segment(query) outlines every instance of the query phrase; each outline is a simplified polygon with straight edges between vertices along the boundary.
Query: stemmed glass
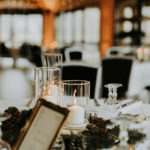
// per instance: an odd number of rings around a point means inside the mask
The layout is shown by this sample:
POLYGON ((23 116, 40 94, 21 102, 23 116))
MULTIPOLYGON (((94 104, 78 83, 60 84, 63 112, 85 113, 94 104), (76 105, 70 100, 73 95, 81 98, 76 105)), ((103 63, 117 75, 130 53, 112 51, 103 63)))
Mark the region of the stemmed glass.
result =
POLYGON ((119 102, 117 99, 117 88, 121 87, 123 85, 121 84, 115 83, 111 83, 104 86, 104 87, 108 88, 108 96, 107 103, 111 105, 114 104, 118 104, 119 102))
POLYGON ((101 111, 100 109, 99 114, 103 114, 103 117, 106 119, 110 119, 115 117, 119 115, 121 111, 121 103, 120 103, 118 99, 117 101, 117 88, 122 86, 122 84, 114 83, 110 83, 112 84, 108 84, 103 87, 109 88, 108 89, 108 98, 104 100, 103 106, 102 104, 101 107, 101 111))
POLYGON ((2 132, 1 128, 2 122, 10 118, 11 116, 11 114, 5 113, 0 113, 0 150, 11 150, 11 146, 10 146, 8 142, 7 144, 7 142, 2 140, 2 132))

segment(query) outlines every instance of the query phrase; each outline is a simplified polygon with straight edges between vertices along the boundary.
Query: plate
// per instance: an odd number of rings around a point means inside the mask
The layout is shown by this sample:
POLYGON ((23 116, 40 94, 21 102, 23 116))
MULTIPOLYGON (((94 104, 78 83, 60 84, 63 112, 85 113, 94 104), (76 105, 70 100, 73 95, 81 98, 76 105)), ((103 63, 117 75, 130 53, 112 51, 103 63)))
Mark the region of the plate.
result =
POLYGON ((83 124, 65 124, 64 128, 66 129, 77 130, 85 128, 88 123, 86 120, 85 120, 83 124))

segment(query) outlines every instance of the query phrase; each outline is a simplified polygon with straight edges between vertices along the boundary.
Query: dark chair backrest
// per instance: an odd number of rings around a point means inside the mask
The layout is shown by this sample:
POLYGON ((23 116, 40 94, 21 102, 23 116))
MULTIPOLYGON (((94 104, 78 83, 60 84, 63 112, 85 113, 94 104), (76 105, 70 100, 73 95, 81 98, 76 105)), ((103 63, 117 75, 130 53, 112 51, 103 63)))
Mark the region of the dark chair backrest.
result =
POLYGON ((78 47, 74 46, 75 47, 70 47, 65 49, 64 54, 65 54, 65 58, 66 62, 75 61, 79 61, 83 60, 84 55, 84 51, 82 47, 78 47))
POLYGON ((41 47, 40 47, 36 45, 32 45, 25 43, 21 46, 20 51, 20 56, 24 58, 26 58, 31 62, 37 66, 40 67, 42 66, 41 57, 41 47))
POLYGON ((101 60, 102 69, 101 78, 101 92, 100 97, 108 97, 108 89, 104 87, 105 84, 112 83, 121 83, 123 86, 119 88, 117 94, 118 92, 118 98, 124 98, 128 89, 130 75, 132 66, 133 60, 129 58, 115 57, 111 57, 113 58, 105 58, 101 60))
POLYGON ((100 88, 95 87, 97 86, 96 82, 100 82, 98 80, 100 75, 99 74, 100 70, 99 72, 99 67, 94 66, 85 64, 86 63, 74 62, 71 63, 64 63, 62 66, 62 80, 85 80, 90 81, 90 98, 98 97, 99 94, 96 92, 100 92, 96 90, 100 88))
POLYGON ((0 56, 5 57, 11 57, 11 53, 9 49, 6 47, 4 43, 1 43, 0 48, 0 56))
POLYGON ((70 52, 70 56, 71 60, 81 60, 82 58, 82 53, 80 52, 70 52))

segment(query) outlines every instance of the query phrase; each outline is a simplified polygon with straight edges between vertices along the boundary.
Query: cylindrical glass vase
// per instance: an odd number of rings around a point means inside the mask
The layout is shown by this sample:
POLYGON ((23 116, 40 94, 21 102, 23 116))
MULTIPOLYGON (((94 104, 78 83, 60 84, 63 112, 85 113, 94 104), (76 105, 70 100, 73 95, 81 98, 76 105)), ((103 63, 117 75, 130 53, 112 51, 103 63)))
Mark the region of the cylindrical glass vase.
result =
POLYGON ((32 103, 32 107, 34 106, 36 102, 39 98, 43 98, 48 101, 52 102, 56 104, 61 104, 61 100, 60 83, 60 68, 52 67, 36 67, 35 70, 35 77, 34 75, 35 83, 35 97, 32 103))
POLYGON ((62 54, 58 53, 50 52, 44 52, 42 55, 42 60, 43 66, 48 67, 59 67, 60 69, 62 62, 62 54))
POLYGON ((61 81, 62 97, 62 105, 65 107, 71 106, 71 105, 75 104, 85 107, 88 103, 88 102, 90 95, 90 83, 89 81, 81 80, 63 80, 65 81, 61 81))

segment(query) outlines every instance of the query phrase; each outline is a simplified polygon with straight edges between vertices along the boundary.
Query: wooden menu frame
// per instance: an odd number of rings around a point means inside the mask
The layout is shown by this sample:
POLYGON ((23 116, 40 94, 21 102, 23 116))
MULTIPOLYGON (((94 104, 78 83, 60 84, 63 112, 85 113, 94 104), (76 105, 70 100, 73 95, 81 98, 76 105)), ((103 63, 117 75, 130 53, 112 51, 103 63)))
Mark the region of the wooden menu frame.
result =
POLYGON ((70 111, 66 108, 63 108, 50 102, 47 102, 47 101, 43 99, 39 99, 36 104, 36 105, 32 111, 30 118, 27 120, 26 124, 22 130, 20 135, 15 145, 12 149, 15 150, 24 150, 29 149, 44 150, 48 150, 52 149, 55 143, 56 139, 60 132, 61 128, 62 128, 64 123, 68 116, 69 112, 70 111))

